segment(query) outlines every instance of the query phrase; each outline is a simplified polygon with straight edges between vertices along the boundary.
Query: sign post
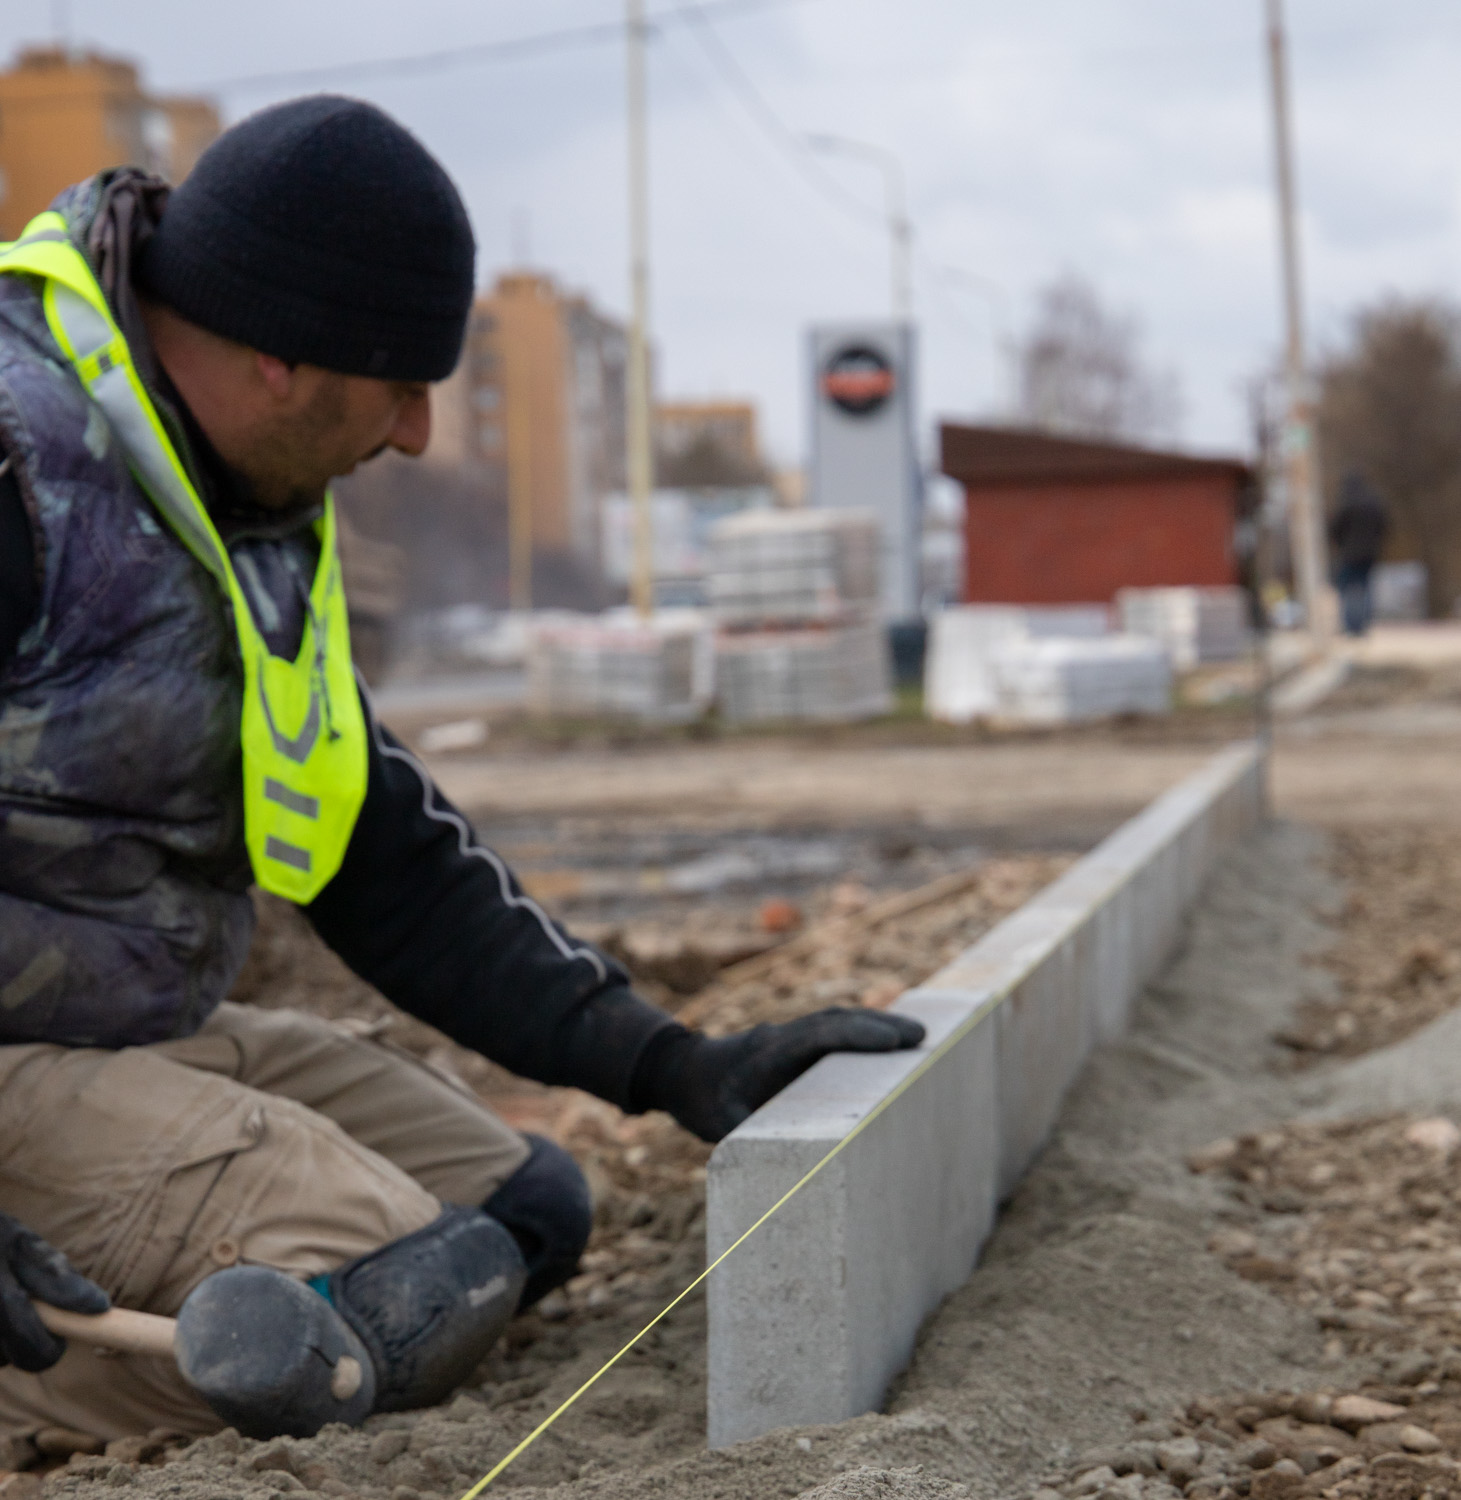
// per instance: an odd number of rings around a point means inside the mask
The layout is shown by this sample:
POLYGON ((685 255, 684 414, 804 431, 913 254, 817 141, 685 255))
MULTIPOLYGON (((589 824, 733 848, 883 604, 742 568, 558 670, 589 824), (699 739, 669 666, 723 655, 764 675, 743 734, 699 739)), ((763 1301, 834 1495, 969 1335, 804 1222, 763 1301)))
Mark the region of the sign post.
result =
POLYGON ((881 614, 889 625, 907 624, 920 618, 921 472, 917 454, 914 379, 916 340, 913 325, 898 321, 817 326, 810 331, 809 345, 812 385, 812 460, 808 500, 813 506, 867 512, 878 517, 882 534, 881 614))

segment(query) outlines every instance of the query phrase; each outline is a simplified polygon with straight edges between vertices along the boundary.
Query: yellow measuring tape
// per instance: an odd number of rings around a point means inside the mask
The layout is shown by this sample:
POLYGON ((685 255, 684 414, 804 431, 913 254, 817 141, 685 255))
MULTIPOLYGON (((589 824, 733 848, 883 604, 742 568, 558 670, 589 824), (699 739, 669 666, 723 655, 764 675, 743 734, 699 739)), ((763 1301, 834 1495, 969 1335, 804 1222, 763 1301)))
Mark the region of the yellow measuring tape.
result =
POLYGON ((844 1149, 951 1050, 1005 995, 1004 989, 994 993, 922 1059, 914 1069, 765 1212, 646 1325, 507 1454, 490 1471, 462 1496, 460 1500, 474 1500, 665 1318, 706 1280, 708 1276, 801 1190, 844 1149))

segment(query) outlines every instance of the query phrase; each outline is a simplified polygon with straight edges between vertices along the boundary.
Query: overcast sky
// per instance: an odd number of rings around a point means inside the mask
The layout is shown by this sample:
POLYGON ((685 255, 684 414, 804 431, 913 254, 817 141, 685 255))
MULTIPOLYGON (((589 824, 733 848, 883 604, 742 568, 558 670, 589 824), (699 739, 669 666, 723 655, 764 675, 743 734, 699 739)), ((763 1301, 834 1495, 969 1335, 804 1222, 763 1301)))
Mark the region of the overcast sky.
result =
MULTIPOLYGON (((1139 318, 1148 358, 1180 375, 1186 444, 1212 450, 1249 445, 1243 382, 1275 354, 1279 320, 1260 0, 800 0, 712 12, 718 54, 672 0, 648 0, 666 18, 651 49, 653 315, 662 395, 754 397, 775 460, 795 463, 804 451, 803 330, 810 321, 886 315, 890 298, 887 234, 817 192, 808 163, 759 124, 728 80, 727 55, 792 133, 835 132, 894 150, 905 165, 917 240, 916 311, 922 332, 921 402, 926 429, 939 417, 996 412, 1008 397, 1009 371, 999 345, 1028 322, 1036 291, 1065 269, 1085 273, 1112 307, 1139 318)), ((1319 347, 1340 339, 1352 309, 1389 292, 1456 295, 1461 274, 1458 192, 1461 131, 1461 5, 1449 0, 1289 0, 1309 325, 1319 347)), ((350 77, 330 86, 374 100, 413 127, 458 179, 474 218, 483 281, 522 255, 618 315, 626 309, 622 47, 584 40, 573 47, 402 77, 350 77)), ((277 0, 202 5, 196 0, 68 0, 70 38, 137 58, 150 87, 183 92, 246 75, 411 55, 617 20, 620 0, 277 0)), ((57 0, 8 0, 0 10, 0 47, 47 38, 57 22, 57 0)), ((322 83, 220 88, 225 119, 322 83)), ((882 178, 862 163, 826 162, 841 189, 877 210, 882 178)))

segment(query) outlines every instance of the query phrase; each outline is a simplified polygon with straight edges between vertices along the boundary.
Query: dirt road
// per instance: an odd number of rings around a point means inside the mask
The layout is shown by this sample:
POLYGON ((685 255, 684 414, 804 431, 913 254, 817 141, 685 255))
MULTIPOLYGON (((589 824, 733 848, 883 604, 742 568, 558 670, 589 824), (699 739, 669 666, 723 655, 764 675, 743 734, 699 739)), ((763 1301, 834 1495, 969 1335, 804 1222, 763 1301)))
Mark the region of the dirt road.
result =
POLYGON ((1071 836, 1078 843, 1105 832, 1197 766, 1212 752, 1209 744, 1143 745, 1095 733, 947 746, 820 745, 783 739, 659 748, 518 751, 477 757, 441 757, 432 763, 445 791, 490 828, 496 821, 543 813, 623 819, 670 819, 773 827, 795 822, 947 825, 1071 836))

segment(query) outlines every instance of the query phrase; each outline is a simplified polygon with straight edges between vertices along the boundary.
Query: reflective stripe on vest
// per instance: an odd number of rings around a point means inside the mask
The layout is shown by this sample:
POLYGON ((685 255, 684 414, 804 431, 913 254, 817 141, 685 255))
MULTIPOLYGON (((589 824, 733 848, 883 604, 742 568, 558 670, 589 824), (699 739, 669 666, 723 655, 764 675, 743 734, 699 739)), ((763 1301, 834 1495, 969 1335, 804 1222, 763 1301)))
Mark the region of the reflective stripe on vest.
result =
POLYGON ((273 655, 258 628, 225 546, 163 427, 94 275, 59 214, 47 211, 30 222, 20 239, 0 248, 0 274, 26 273, 43 281, 43 308, 53 337, 112 431, 141 487, 182 543, 213 577, 231 607, 244 672, 241 735, 246 842, 256 882, 266 890, 301 904, 312 900, 339 869, 365 796, 367 778, 367 735, 350 659, 348 617, 337 550, 334 503, 328 495, 317 529, 321 555, 309 595, 304 638, 293 662, 273 655))

